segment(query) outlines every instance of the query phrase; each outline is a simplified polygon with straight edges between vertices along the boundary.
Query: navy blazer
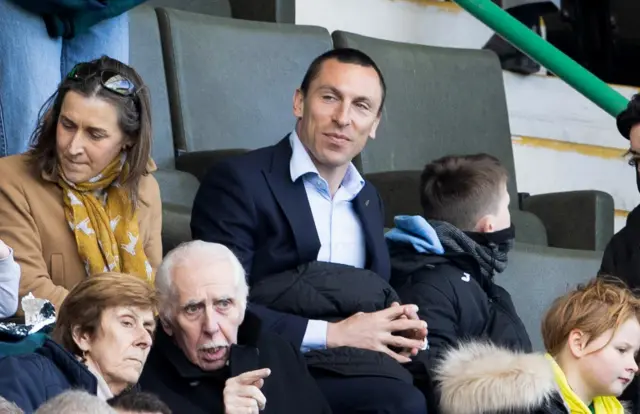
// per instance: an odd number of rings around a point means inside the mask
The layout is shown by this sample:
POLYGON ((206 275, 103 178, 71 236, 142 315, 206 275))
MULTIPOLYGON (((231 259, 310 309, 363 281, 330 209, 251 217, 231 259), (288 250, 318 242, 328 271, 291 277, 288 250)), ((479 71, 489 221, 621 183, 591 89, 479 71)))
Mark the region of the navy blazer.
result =
MULTIPOLYGON (((225 244, 236 254, 248 273, 248 281, 250 285, 265 276, 293 269, 300 265, 316 260, 321 246, 304 185, 303 180, 292 182, 290 172, 291 147, 288 136, 275 145, 260 149, 217 163, 206 175, 202 181, 194 202, 191 221, 192 239, 225 244)), ((373 271, 388 281, 390 276, 390 259, 384 236, 384 214, 381 198, 371 183, 367 182, 353 202, 354 210, 361 220, 365 238, 367 256, 366 268, 373 271)), ((276 331, 297 345, 301 345, 308 320, 298 316, 279 313, 254 304, 249 305, 263 319, 265 327, 276 331)))

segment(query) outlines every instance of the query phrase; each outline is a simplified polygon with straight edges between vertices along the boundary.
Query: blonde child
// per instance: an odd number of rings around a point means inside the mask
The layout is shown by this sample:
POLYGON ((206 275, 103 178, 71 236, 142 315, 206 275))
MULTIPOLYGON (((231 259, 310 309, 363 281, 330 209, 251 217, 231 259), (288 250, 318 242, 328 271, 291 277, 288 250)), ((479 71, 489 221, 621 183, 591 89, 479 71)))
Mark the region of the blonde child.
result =
POLYGON ((631 382, 638 370, 636 360, 640 346, 640 300, 620 282, 612 279, 598 278, 555 300, 542 320, 542 335, 547 354, 530 354, 516 353, 485 343, 468 343, 448 352, 437 370, 441 397, 440 407, 443 414, 500 414, 504 413, 567 414, 622 414, 626 411, 617 398, 631 382))

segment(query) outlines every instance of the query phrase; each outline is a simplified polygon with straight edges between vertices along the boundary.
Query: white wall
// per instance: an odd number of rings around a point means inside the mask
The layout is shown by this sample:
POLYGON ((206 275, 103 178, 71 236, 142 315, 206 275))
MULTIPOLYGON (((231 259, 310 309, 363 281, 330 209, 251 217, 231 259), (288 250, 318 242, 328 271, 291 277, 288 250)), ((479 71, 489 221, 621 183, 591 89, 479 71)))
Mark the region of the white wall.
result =
POLYGON ((452 3, 441 3, 433 1, 375 0, 296 0, 296 23, 324 26, 330 31, 343 30, 383 39, 404 42, 451 47, 480 48, 492 34, 491 30, 452 3))
MULTIPOLYGON (((519 191, 535 194, 550 192, 590 189, 606 191, 614 197, 616 209, 616 229, 624 226, 625 214, 640 202, 633 171, 622 156, 629 143, 616 132, 615 119, 557 78, 536 75, 526 77, 504 71, 505 88, 512 134, 518 187, 519 191)), ((296 0, 296 23, 326 27, 329 31, 342 30, 388 40, 447 47, 481 48, 492 34, 491 30, 453 3, 443 3, 431 0, 296 0)), ((636 88, 615 86, 627 98, 637 92, 636 88)))

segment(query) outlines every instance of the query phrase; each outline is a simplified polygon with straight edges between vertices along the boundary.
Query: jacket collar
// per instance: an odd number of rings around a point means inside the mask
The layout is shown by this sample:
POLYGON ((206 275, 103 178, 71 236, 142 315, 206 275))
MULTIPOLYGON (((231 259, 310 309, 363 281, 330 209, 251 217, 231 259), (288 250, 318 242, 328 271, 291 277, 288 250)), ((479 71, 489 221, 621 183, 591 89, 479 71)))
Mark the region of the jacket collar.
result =
MULTIPOLYGON (((301 177, 308 179, 320 180, 324 184, 323 191, 327 197, 330 197, 327 182, 321 177, 308 152, 294 129, 289 135, 289 140, 292 150, 292 154, 290 160, 290 169, 291 181, 295 182, 301 177)), ((348 195, 350 201, 355 198, 365 185, 365 181, 352 163, 349 164, 342 181, 341 186, 348 195)))
POLYGON ((492 280, 484 276, 480 270, 480 266, 475 258, 468 253, 448 252, 441 254, 416 252, 414 247, 406 243, 388 239, 387 244, 391 255, 392 267, 394 270, 394 285, 406 279, 413 273, 425 267, 433 268, 435 266, 446 264, 452 265, 460 270, 469 274, 481 287, 489 296, 492 296, 492 280))
MULTIPOLYGON (((320 242, 304 185, 303 180, 292 181, 290 163, 293 153, 289 134, 274 147, 271 163, 263 172, 269 186, 289 223, 293 233, 300 264, 316 260, 320 247, 320 242)), ((377 252, 386 251, 386 246, 382 232, 383 226, 382 217, 377 218, 381 213, 379 196, 371 184, 365 181, 363 186, 352 201, 353 208, 361 221, 365 236, 367 259, 366 267, 379 273, 385 280, 389 279, 389 269, 379 269, 382 264, 377 252), (378 271, 384 270, 384 274, 378 271)))
POLYGON ((321 244, 315 228, 315 224, 302 179, 292 182, 291 178, 290 163, 293 151, 290 143, 289 134, 274 147, 271 163, 264 171, 265 178, 275 198, 283 211, 292 231, 300 264, 316 260, 321 244))
POLYGON ((96 377, 97 383, 97 396, 101 399, 106 401, 114 396, 103 376, 98 372, 87 365, 88 370, 96 377))
POLYGON ((212 371, 205 371, 190 362, 174 341, 164 330, 161 325, 156 334, 154 348, 174 367, 181 378, 188 380, 198 380, 206 378, 223 381, 230 377, 236 376, 242 373, 259 368, 257 357, 258 353, 257 344, 260 336, 261 322, 259 318, 250 311, 246 311, 245 318, 238 331, 238 343, 231 346, 228 365, 220 370, 212 371))
POLYGON ((439 384, 440 394, 440 407, 444 413, 497 412, 569 412, 557 390, 557 386, 552 368, 543 354, 534 353, 532 354, 518 353, 482 341, 480 342, 466 342, 456 347, 452 347, 444 352, 434 370, 435 380, 439 384), (551 404, 556 410, 542 409, 551 404), (494 398, 499 394, 500 398, 494 398))
POLYGON ((42 346, 36 352, 51 360, 64 375, 69 382, 72 388, 79 387, 91 392, 95 395, 97 392, 98 382, 96 377, 90 372, 88 368, 77 359, 74 355, 52 340, 47 338, 42 346))
POLYGON ((389 281, 388 257, 386 260, 386 269, 383 268, 384 262, 381 253, 388 254, 383 232, 384 226, 384 219, 378 194, 369 182, 365 182, 365 186, 352 201, 353 208, 361 221, 365 237, 367 257, 366 268, 374 271, 386 280, 389 281), (384 270, 384 273, 380 272, 384 270))

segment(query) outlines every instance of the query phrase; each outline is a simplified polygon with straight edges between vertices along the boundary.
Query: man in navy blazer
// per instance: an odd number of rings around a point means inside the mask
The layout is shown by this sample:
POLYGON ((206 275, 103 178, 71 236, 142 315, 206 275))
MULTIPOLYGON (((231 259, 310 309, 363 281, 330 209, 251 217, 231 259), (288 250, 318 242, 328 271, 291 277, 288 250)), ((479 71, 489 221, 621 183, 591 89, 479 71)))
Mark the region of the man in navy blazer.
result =
MULTIPOLYGON (((293 111, 297 121, 295 129, 278 143, 216 164, 203 179, 194 203, 191 224, 193 238, 226 245, 234 251, 247 271, 250 285, 265 276, 293 269, 302 264, 317 260, 370 269, 386 280, 390 278, 390 260, 384 237, 384 216, 382 202, 376 189, 363 178, 351 162, 363 149, 368 139, 374 138, 385 99, 386 87, 380 69, 367 55, 355 49, 334 49, 314 59, 294 96, 293 111)), ((418 319, 415 305, 404 305, 373 313, 360 313, 339 322, 331 323, 278 312, 253 304, 252 308, 263 320, 264 324, 304 350, 347 346, 383 352, 402 363, 408 362, 421 346, 426 335, 426 324, 418 319), (391 326, 399 319, 405 319, 411 335, 393 335, 391 326)), ((417 389, 398 380, 382 377, 337 377, 327 374, 316 378, 335 412, 384 413, 426 413, 425 399, 417 389)))

